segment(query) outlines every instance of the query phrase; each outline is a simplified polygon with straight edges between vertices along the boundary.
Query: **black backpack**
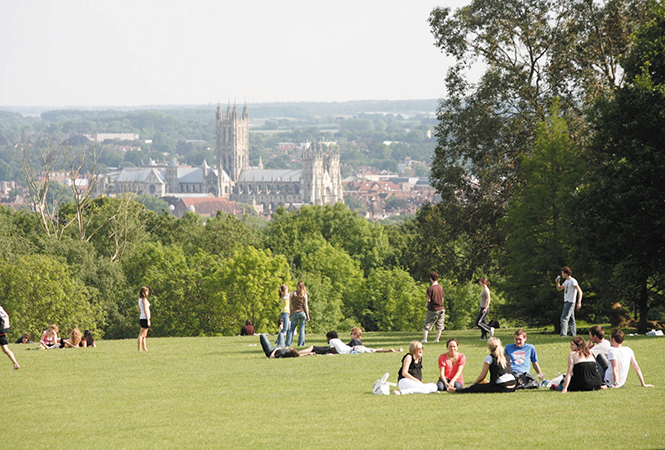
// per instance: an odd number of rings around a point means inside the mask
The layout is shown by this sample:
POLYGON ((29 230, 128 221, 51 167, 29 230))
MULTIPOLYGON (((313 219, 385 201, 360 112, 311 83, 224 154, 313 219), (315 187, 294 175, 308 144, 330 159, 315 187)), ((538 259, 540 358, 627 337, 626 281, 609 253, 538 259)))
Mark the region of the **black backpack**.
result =
POLYGON ((10 328, 9 316, 2 306, 0 306, 0 334, 5 334, 9 332, 10 328))

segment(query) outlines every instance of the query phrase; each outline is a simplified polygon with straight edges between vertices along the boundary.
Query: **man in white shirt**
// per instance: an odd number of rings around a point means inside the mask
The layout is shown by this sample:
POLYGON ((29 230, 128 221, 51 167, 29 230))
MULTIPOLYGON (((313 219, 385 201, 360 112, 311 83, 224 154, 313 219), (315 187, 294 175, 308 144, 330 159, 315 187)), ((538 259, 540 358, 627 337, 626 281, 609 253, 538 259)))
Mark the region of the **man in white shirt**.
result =
POLYGON ((596 360, 598 368, 600 374, 604 374, 609 366, 608 354, 610 349, 610 342, 604 338, 605 334, 604 329, 600 326, 596 325, 589 329, 589 333, 590 351, 596 360))
POLYGON ((566 337, 569 330, 572 336, 576 336, 576 325, 574 313, 575 309, 580 310, 583 293, 578 284, 577 280, 572 277, 572 269, 567 266, 562 268, 561 276, 557 277, 555 281, 556 285, 558 291, 565 290, 564 295, 564 306, 561 317, 561 337, 566 337), (561 285, 561 279, 565 280, 561 285), (577 301, 577 307, 574 306, 577 301))
POLYGON ((622 387, 626 381, 631 364, 637 374, 641 384, 644 387, 654 387, 650 384, 645 384, 644 378, 640 368, 635 358, 634 353, 629 347, 623 347, 622 343, 624 339, 624 333, 620 330, 614 330, 611 334, 611 346, 608 357, 611 364, 605 373, 604 380, 608 386, 616 388, 622 387))

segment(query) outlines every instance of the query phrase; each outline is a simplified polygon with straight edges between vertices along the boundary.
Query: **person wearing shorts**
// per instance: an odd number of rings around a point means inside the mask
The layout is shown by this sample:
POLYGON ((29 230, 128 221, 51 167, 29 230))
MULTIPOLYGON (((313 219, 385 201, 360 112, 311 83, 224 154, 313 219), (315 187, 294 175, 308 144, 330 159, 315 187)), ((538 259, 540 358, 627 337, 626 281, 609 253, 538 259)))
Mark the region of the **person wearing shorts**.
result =
POLYGON ((143 286, 140 290, 138 305, 140 316, 139 322, 141 327, 138 339, 138 351, 147 351, 147 336, 149 328, 151 325, 151 321, 150 302, 148 301, 149 289, 147 286, 143 286))
POLYGON ((437 272, 432 271, 430 275, 431 284, 426 293, 426 301, 427 311, 424 325, 423 338, 422 342, 426 344, 428 336, 428 332, 435 326, 437 330, 437 334, 435 342, 439 342, 441 334, 444 328, 445 309, 444 304, 444 297, 445 293, 443 287, 438 284, 438 280, 439 276, 437 272))

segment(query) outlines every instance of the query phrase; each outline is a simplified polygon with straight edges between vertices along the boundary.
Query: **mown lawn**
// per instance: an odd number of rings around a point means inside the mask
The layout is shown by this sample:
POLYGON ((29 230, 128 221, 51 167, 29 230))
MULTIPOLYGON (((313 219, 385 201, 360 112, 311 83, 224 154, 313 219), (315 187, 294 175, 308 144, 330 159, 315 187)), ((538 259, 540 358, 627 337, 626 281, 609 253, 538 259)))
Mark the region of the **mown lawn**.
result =
MULTIPOLYGON (((642 388, 632 370, 625 388, 598 392, 562 394, 542 389, 511 394, 375 396, 370 393, 374 381, 387 371, 395 382, 402 354, 338 355, 269 360, 263 354, 257 337, 189 338, 148 338, 149 353, 136 352, 136 340, 100 341, 97 349, 25 351, 26 346, 10 345, 22 367, 14 372, 8 359, 0 354, 0 401, 3 411, 1 439, 3 449, 78 448, 102 449, 187 448, 405 448, 529 448, 548 449, 581 448, 665 448, 663 405, 665 400, 665 337, 627 337, 625 344, 633 348, 648 383, 655 384, 655 388, 642 388)), ((528 341, 536 346, 543 371, 549 379, 564 371, 570 340, 532 331, 528 341)), ((444 340, 455 336, 468 359, 464 380, 470 384, 479 372, 487 349, 476 331, 444 331, 444 340)), ((422 338, 419 333, 366 333, 363 340, 366 346, 408 346, 409 340, 422 338)), ((424 381, 436 381, 437 359, 446 344, 426 343, 424 357, 424 381)), ((324 336, 308 334, 307 344, 324 344, 324 336)), ((504 343, 512 341, 512 329, 497 332, 504 343)))

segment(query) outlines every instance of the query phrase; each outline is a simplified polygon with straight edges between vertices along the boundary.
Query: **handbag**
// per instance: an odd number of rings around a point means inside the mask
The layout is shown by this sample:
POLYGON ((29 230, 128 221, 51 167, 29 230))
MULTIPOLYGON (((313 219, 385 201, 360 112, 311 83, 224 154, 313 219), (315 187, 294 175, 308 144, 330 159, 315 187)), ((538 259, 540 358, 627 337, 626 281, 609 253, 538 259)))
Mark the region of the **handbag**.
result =
POLYGON ((385 373, 380 379, 376 380, 374 384, 372 393, 376 395, 390 395, 390 386, 398 386, 394 383, 387 381, 389 377, 389 373, 385 373))

